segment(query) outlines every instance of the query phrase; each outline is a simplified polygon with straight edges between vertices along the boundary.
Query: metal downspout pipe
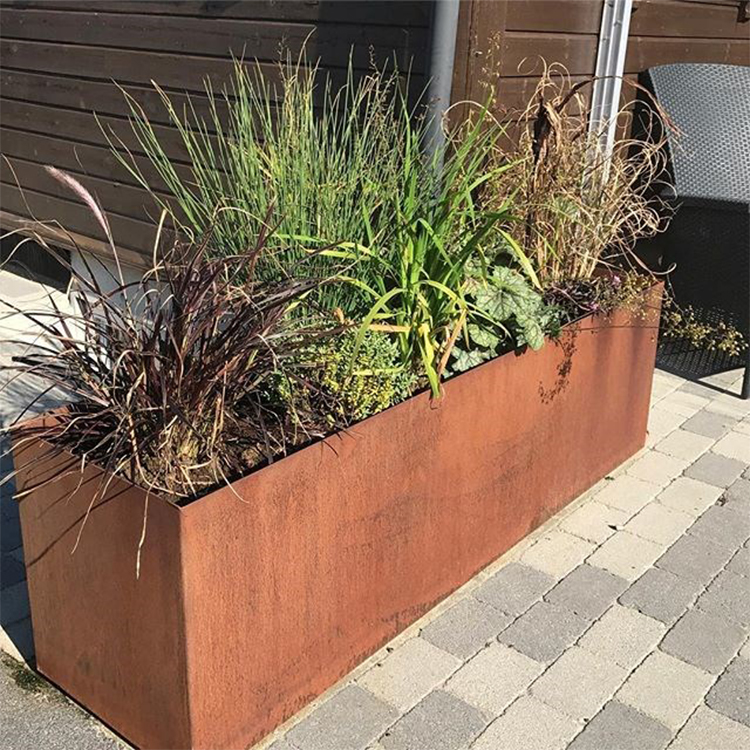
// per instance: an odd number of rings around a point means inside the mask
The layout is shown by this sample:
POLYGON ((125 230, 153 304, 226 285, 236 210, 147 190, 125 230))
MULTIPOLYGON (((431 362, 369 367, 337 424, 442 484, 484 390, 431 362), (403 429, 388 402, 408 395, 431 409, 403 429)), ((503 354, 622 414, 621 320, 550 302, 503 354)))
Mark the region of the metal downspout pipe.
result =
POLYGON ((598 135, 598 147, 607 159, 611 155, 617 126, 616 118, 618 113, 629 33, 630 20, 632 11, 632 0, 604 0, 595 72, 596 80, 593 87, 589 128, 589 133, 598 135))
POLYGON ((445 143, 445 137, 442 126, 443 118, 450 104, 459 15, 460 0, 434 0, 432 7, 431 32, 427 95, 428 120, 426 139, 426 148, 430 154, 441 154, 445 143))

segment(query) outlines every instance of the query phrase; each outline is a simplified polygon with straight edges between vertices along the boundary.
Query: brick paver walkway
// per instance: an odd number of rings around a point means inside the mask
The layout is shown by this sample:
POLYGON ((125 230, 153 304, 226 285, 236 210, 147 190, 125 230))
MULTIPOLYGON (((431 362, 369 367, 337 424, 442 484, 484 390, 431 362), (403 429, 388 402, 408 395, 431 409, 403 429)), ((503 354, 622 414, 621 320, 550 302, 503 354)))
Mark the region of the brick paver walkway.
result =
MULTIPOLYGON (((599 484, 464 587, 259 746, 274 750, 681 750, 746 750, 750 745, 750 406, 724 390, 739 390, 738 372, 715 377, 710 384, 693 384, 663 373, 656 373, 647 449, 599 484)), ((3 556, 21 560, 20 551, 3 544, 3 556)), ((12 578, 21 575, 14 563, 8 563, 12 578)), ((17 539, 12 521, 7 536, 17 539)), ((21 633, 23 620, 10 624, 21 633)))

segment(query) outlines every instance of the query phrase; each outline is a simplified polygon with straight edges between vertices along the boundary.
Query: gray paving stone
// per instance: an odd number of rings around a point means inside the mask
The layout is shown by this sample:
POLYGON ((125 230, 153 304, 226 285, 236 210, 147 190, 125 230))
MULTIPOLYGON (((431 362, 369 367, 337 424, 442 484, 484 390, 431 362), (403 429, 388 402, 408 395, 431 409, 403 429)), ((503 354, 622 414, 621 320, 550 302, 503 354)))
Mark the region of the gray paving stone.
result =
POLYGON ((746 547, 742 547, 735 555, 727 566, 726 570, 745 577, 750 577, 750 548, 746 547))
POLYGON ((672 734, 669 729, 659 722, 617 701, 611 701, 585 728, 569 746, 569 750, 663 750, 672 738, 672 734))
POLYGON ((632 674, 616 695, 617 700, 636 709, 661 722, 675 732, 680 729, 704 697, 713 682, 714 677, 708 673, 679 659, 657 650, 649 656, 632 674))
POLYGON ((281 738, 268 747, 267 750, 296 750, 285 738, 281 738))
POLYGON ((703 455, 683 472, 685 476, 719 487, 729 487, 741 474, 745 467, 743 463, 735 459, 709 452, 703 455))
POLYGON ((398 712, 365 690, 355 685, 349 685, 335 695, 306 717, 288 732, 286 738, 299 750, 363 750, 383 732, 398 716, 398 712))
POLYGON ((717 505, 705 511, 693 524, 689 530, 690 534, 708 539, 718 544, 735 549, 739 547, 750 538, 750 515, 730 507, 717 505))
POLYGON ((695 460, 713 445, 714 439, 681 429, 677 429, 656 445, 657 451, 692 462, 695 460))
POLYGON ((743 476, 727 488, 722 497, 720 502, 723 506, 737 510, 746 513, 750 513, 750 481, 743 476))
POLYGON ((676 413, 659 408, 658 403, 656 407, 652 407, 649 413, 647 429, 647 446, 652 447, 671 432, 679 427, 683 424, 687 417, 676 413))
POLYGON ((532 686, 530 691, 532 696, 557 709, 574 719, 583 721, 590 720, 622 684, 628 675, 628 671, 581 648, 573 646, 564 653, 532 686))
MULTIPOLYGON (((501 716, 493 722, 472 746, 470 750, 563 750, 580 728, 580 724, 571 718, 547 705, 528 696, 522 696, 501 716)), ((431 750, 428 748, 420 748, 417 750, 431 750)))
POLYGON ((537 602, 530 610, 520 617, 498 636, 501 642, 513 647, 535 660, 542 662, 550 661, 556 658, 584 632, 591 622, 565 608, 546 602, 537 602))
POLYGON ((678 577, 666 570, 659 568, 651 568, 619 598, 620 603, 667 624, 673 623, 683 614, 696 598, 703 588, 702 584, 678 577))
POLYGON ((656 566, 673 573, 679 577, 705 585, 727 564, 733 555, 733 551, 704 538, 687 534, 680 539, 657 560, 656 566))
POLYGON ((624 526, 623 530, 666 547, 674 543, 694 522, 694 516, 688 513, 677 510, 659 502, 652 502, 644 508, 624 526))
POLYGON ((396 722, 381 738, 380 743, 385 750, 462 750, 486 727, 487 722, 479 711, 450 693, 440 690, 431 693, 411 711, 396 722))
POLYGON ((743 372, 740 368, 717 373, 705 377, 701 380, 703 382, 718 386, 723 390, 730 389, 737 384, 737 381, 741 381, 743 372))
POLYGON ((420 638, 411 638, 402 644, 358 679, 358 684, 385 702, 396 707, 403 712, 408 710, 435 688, 443 682, 461 665, 461 660, 420 638))
POLYGON ((661 650, 713 674, 719 674, 735 655, 743 644, 745 636, 741 626, 697 609, 691 609, 672 627, 660 644, 661 650))
POLYGON ((686 418, 691 417, 703 408, 709 403, 708 399, 702 396, 687 393, 679 391, 675 391, 664 398, 658 403, 659 408, 682 416, 686 418))
POLYGON ((708 694, 706 701, 709 707, 732 719, 750 727, 750 661, 742 658, 736 658, 723 673, 708 694))
POLYGON ((687 381, 678 387, 678 392, 688 393, 706 397, 707 399, 712 400, 718 396, 720 392, 717 387, 713 387, 700 381, 687 381))
POLYGON ((732 431, 719 440, 714 446, 712 450, 719 454, 734 458, 742 462, 746 465, 750 464, 750 441, 749 436, 736 431, 732 431))
POLYGON ((658 502, 666 506, 686 513, 696 518, 720 499, 722 493, 722 489, 706 483, 683 476, 677 479, 658 496, 658 502))
POLYGON ((447 652, 465 660, 477 652, 493 639, 512 621, 512 617, 501 612, 491 605, 471 597, 466 597, 423 628, 420 633, 421 637, 447 652))
POLYGON ((601 543, 614 534, 616 530, 624 525, 631 515, 616 508, 611 507, 594 500, 590 500, 565 517, 559 526, 567 532, 596 543, 601 543))
POLYGON ((504 644, 494 643, 482 651, 469 661, 451 677, 445 685, 445 689, 471 705, 479 709, 488 717, 496 717, 521 694, 543 671, 544 665, 504 644))
POLYGON ((702 705, 695 711, 668 750, 746 750, 750 745, 750 729, 702 705))
POLYGON ((546 601, 562 606, 583 617, 592 620, 597 619, 629 585, 627 581, 602 569, 583 564, 574 570, 545 596, 546 601))
POLYGON ((588 559, 590 565, 606 569, 611 573, 630 581, 636 581, 660 557, 666 546, 637 536, 625 530, 617 532, 594 552, 588 559))
POLYGON ((750 581, 746 578, 726 570, 718 575, 699 598, 696 605, 699 609, 720 617, 731 620, 746 627, 750 627, 750 581))
POLYGON ((671 456, 656 450, 652 450, 646 453, 628 467, 627 474, 665 488, 675 477, 679 476, 690 463, 688 460, 671 456))
POLYGON ((577 536, 569 534, 562 530, 553 528, 521 554, 520 562, 556 578, 562 578, 582 562, 596 548, 593 544, 577 536))
POLYGON ((736 423, 738 419, 725 415, 709 411, 701 410, 683 423, 682 428, 684 430, 711 438, 718 439, 728 432, 736 423))
POLYGON ((690 461, 669 455, 656 450, 650 450, 629 466, 626 472, 630 475, 659 486, 665 487, 689 465, 690 461))
POLYGON ((624 512, 630 517, 640 510, 654 497, 660 492, 660 486, 627 474, 622 474, 606 484, 595 496, 596 501, 624 512))
POLYGON ((478 587, 473 593, 476 598, 493 606, 502 611, 512 615, 520 615, 536 602, 555 584, 555 580, 552 576, 525 565, 513 562, 507 565, 478 587))

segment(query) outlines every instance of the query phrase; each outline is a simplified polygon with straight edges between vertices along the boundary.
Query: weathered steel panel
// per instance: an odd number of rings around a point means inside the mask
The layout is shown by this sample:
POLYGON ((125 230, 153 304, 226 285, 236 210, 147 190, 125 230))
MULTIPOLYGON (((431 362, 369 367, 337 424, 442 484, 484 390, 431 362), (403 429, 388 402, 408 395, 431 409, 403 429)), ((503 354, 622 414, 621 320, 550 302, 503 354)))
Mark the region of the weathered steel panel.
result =
POLYGON ((30 495, 20 504, 40 670, 141 747, 240 748, 258 740, 591 485, 641 448, 645 440, 655 348, 657 309, 647 320, 619 312, 609 322, 588 318, 539 351, 505 355, 448 382, 440 402, 421 394, 340 434, 306 448, 180 509, 152 496, 140 580, 135 580, 135 553, 143 518, 144 492, 118 480, 117 495, 91 512, 78 551, 69 552, 91 495, 89 483, 70 502, 59 501, 75 479, 69 477, 30 495))

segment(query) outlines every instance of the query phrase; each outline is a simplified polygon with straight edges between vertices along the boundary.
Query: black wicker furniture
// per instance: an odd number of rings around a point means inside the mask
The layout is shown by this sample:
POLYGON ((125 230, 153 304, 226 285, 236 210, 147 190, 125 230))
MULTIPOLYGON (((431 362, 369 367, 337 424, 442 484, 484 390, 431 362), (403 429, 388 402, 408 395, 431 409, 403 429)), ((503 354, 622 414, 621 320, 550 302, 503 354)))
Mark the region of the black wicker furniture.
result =
MULTIPOLYGON (((671 186, 669 194, 662 195, 675 211, 667 231, 650 242, 649 254, 653 255, 656 247, 663 269, 674 267, 667 280, 677 305, 689 305, 709 320, 722 320, 733 325, 750 339, 750 67, 715 64, 672 64, 652 68, 641 74, 641 82, 676 127, 679 134, 666 133, 671 186)), ((742 389, 742 398, 750 398, 750 351, 749 347, 742 354, 745 371, 742 389)))

